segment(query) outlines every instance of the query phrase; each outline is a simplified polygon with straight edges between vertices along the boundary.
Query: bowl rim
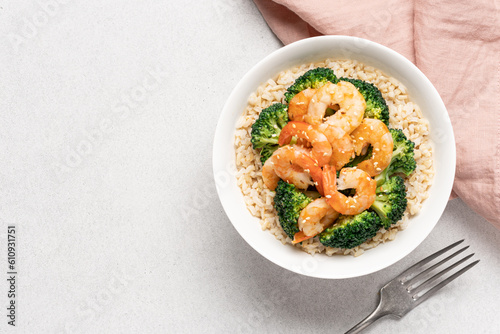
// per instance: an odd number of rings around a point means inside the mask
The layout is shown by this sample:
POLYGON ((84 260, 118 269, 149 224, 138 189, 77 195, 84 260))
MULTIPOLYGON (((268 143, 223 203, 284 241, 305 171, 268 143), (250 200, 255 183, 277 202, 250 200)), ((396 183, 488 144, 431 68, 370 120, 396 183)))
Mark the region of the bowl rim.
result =
MULTIPOLYGON (((234 88, 225 103, 219 118, 215 132, 212 159, 213 172, 217 193, 225 212, 232 224, 244 240, 261 255, 272 262, 290 271, 312 277, 332 279, 341 279, 361 276, 373 273, 392 265, 411 253, 415 248, 423 242, 436 225, 444 210, 452 189, 456 165, 456 151, 453 130, 445 105, 436 89, 425 75, 409 60, 395 51, 378 43, 357 37, 337 35, 320 36, 303 39, 280 48, 265 57, 252 67, 240 80, 234 88), (229 201, 227 197, 235 194, 228 194, 227 182, 223 184, 219 182, 221 174, 228 173, 228 164, 223 164, 224 156, 223 151, 228 149, 232 151, 234 161, 234 134, 236 130, 236 123, 233 124, 231 135, 233 139, 229 146, 225 141, 228 125, 225 118, 233 113, 238 114, 238 119, 245 109, 233 111, 231 107, 236 95, 240 94, 252 77, 270 63, 275 62, 288 53, 292 53, 303 48, 312 47, 321 43, 346 44, 362 45, 383 54, 407 68, 415 78, 415 82, 425 86, 436 105, 436 109, 444 111, 438 116, 443 118, 440 124, 447 138, 445 148, 448 157, 442 170, 440 182, 443 189, 437 199, 433 202, 432 221, 426 229, 420 233, 419 238, 400 252, 381 264, 376 263, 368 269, 362 268, 354 273, 327 273, 315 270, 311 271, 304 270, 304 266, 294 265, 269 253, 262 244, 253 239, 242 226, 236 222, 241 216, 242 212, 237 213, 231 205, 235 203, 233 200, 229 201)), ((313 258, 312 256, 305 252, 289 245, 282 245, 269 231, 260 231, 268 234, 280 247, 290 247, 313 258)), ((235 170, 229 172, 229 183, 235 185, 235 170)), ((245 213, 255 219, 260 230, 259 219, 251 215, 245 206, 245 213)), ((438 170, 435 166, 436 172, 430 190, 434 189, 438 170)), ((373 249, 367 251, 363 256, 376 249, 385 244, 380 244, 373 249)), ((354 262, 361 257, 346 256, 354 262)), ((436 162, 436 151, 434 147, 433 158, 434 166, 436 162)), ((428 198, 421 209, 430 206, 428 198)), ((267 79, 272 78, 275 73, 270 73, 267 79)), ((243 104, 248 104, 248 95, 243 104)), ((311 62, 312 60, 301 62, 304 63, 311 62)), ((293 62, 287 68, 294 66, 293 62)), ((304 257, 299 255, 302 259, 304 264, 304 257)), ((327 260, 333 258, 326 256, 327 260)), ((320 254, 314 257, 324 256, 320 254)))

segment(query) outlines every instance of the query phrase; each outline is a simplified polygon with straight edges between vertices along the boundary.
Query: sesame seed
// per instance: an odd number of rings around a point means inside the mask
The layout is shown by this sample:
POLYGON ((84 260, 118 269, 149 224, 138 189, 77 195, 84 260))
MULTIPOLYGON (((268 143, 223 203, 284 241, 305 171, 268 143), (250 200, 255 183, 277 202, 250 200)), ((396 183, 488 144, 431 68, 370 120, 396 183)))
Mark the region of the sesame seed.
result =
POLYGON ((291 125, 293 126, 291 127, 296 128, 296 125, 294 124, 291 125))
POLYGON ((359 140, 364 140, 364 138, 363 137, 359 137, 359 140))
POLYGON ((317 187, 318 183, 318 182, 314 182, 314 183, 317 187))
POLYGON ((381 171, 381 168, 377 167, 376 169, 377 171, 381 171))
POLYGON ((376 151, 380 151, 380 148, 375 148, 374 150, 376 151))
POLYGON ((331 195, 326 195, 325 197, 327 198, 331 198, 331 195))

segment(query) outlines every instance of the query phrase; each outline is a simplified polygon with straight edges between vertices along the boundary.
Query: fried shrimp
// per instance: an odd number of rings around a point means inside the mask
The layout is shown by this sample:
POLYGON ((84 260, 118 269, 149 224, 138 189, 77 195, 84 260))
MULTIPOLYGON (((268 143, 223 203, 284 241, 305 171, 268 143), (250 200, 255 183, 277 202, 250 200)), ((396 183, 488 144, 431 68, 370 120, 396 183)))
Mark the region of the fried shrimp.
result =
POLYGON ((272 191, 276 188, 280 178, 289 183, 293 184, 300 189, 306 189, 310 186, 315 185, 319 193, 323 195, 322 178, 322 170, 312 158, 307 154, 305 149, 293 146, 286 146, 278 148, 264 165, 262 170, 262 174, 265 185, 272 191))
POLYGON ((351 134, 353 140, 355 154, 359 155, 371 145, 373 150, 373 153, 370 159, 363 161, 356 166, 358 168, 363 170, 373 177, 381 173, 390 163, 393 150, 393 138, 386 125, 381 120, 365 118, 362 122, 351 134))
POLYGON ((328 107, 338 104, 340 108, 335 114, 327 118, 326 123, 334 125, 340 128, 349 134, 360 124, 363 119, 366 103, 363 97, 352 83, 341 81, 337 85, 330 82, 321 87, 311 99, 308 109, 308 113, 304 117, 306 122, 313 125, 318 125, 322 123, 328 107))
POLYGON ((304 122, 304 116, 307 114, 310 101, 312 97, 316 92, 318 90, 314 89, 308 88, 296 94, 289 103, 288 109, 288 113, 290 120, 295 121, 299 121, 304 122))
POLYGON ((334 166, 337 171, 351 160, 350 159, 354 156, 354 148, 352 139, 350 135, 340 128, 329 124, 324 123, 317 126, 316 128, 320 131, 326 136, 332 147, 332 153, 331 158, 329 164, 334 166))
POLYGON ((320 167, 330 162, 332 151, 331 145, 326 136, 321 132, 317 130, 312 126, 304 122, 290 121, 281 131, 278 142, 280 146, 289 144, 294 136, 299 138, 308 140, 312 144, 311 152, 311 156, 317 163, 320 167))
POLYGON ((297 243, 306 240, 315 236, 331 225, 341 215, 337 212, 329 205, 324 197, 315 200, 306 206, 299 214, 298 225, 300 232, 295 233, 293 243, 297 243))
POLYGON ((335 169, 330 166, 325 166, 323 170, 323 184, 327 203, 333 207, 338 212, 344 215, 355 215, 360 213, 369 208, 373 203, 375 199, 376 181, 370 178, 369 174, 360 169, 354 168, 344 168, 340 170, 339 177, 337 181, 335 169), (338 190, 350 189, 355 187, 356 191, 354 196, 347 196, 339 192, 338 190))

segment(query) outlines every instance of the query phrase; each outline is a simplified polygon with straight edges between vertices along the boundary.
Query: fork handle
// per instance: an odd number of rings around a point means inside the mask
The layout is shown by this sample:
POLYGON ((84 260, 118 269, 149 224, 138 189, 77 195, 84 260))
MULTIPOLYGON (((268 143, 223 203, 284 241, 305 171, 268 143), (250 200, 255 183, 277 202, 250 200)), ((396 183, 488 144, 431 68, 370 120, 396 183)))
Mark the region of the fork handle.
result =
POLYGON ((374 322, 380 318, 389 314, 391 313, 383 309, 382 301, 380 301, 378 306, 377 307, 373 312, 360 322, 344 334, 355 334, 359 333, 374 322))

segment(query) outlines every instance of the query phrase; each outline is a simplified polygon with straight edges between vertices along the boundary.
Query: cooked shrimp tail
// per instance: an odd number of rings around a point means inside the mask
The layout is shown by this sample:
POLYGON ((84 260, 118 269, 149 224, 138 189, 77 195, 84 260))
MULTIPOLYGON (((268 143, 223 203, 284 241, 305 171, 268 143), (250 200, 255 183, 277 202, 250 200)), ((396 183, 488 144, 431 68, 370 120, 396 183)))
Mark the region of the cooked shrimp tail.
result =
POLYGON ((293 241, 292 239, 292 244, 296 244, 314 237, 315 236, 306 236, 303 231, 298 231, 294 236, 293 241))

